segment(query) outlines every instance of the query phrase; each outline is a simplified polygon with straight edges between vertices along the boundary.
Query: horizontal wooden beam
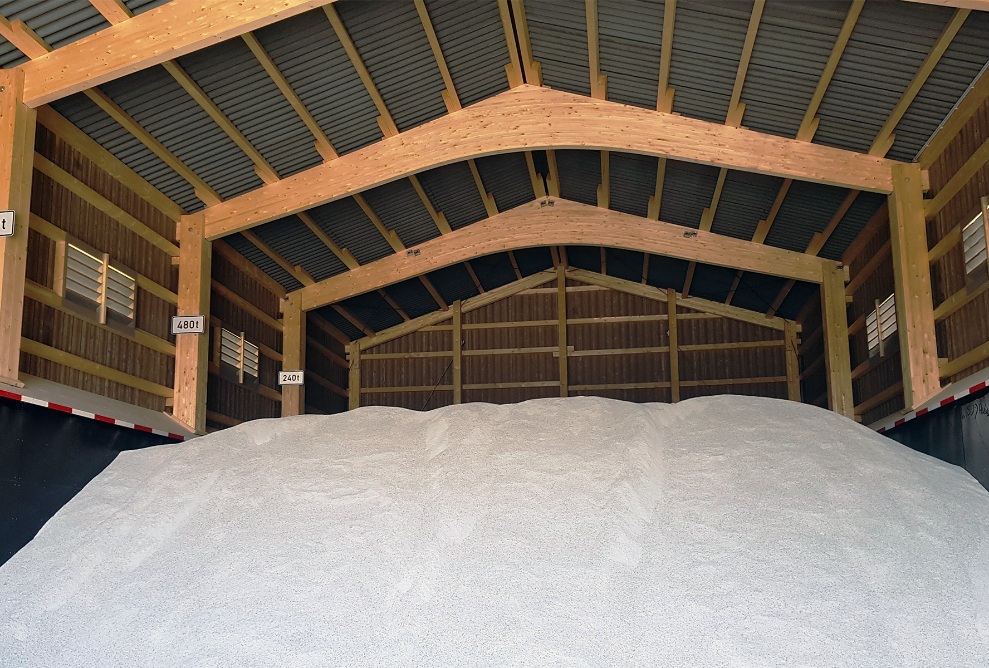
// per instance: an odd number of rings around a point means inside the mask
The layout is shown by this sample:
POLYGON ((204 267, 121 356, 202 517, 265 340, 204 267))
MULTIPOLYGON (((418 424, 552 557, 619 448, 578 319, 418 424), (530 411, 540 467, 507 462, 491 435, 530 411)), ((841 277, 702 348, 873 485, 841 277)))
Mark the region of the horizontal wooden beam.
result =
POLYGON ((817 283, 821 281, 826 261, 819 258, 674 225, 560 199, 548 198, 520 206, 487 219, 426 242, 405 253, 395 254, 299 290, 304 309, 311 310, 480 256, 508 250, 567 244, 622 248, 817 283))
POLYGON ((199 0, 174 0, 99 31, 22 65, 25 75, 25 102, 32 107, 37 107, 124 76, 168 61, 329 3, 334 0, 212 0, 206 3, 199 0))
POLYGON ((488 155, 535 150, 570 149, 609 150, 663 157, 856 189, 888 193, 892 190, 891 167, 896 162, 877 157, 601 100, 536 86, 521 86, 264 187, 213 206, 207 210, 207 236, 214 239, 436 167, 488 155))

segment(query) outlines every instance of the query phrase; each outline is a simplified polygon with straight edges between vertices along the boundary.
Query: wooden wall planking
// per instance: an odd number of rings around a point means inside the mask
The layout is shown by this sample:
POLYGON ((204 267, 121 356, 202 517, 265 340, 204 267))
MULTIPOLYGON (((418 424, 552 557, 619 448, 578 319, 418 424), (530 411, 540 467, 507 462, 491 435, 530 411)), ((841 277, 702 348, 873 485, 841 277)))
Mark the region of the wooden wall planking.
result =
MULTIPOLYGON (((142 275, 169 291, 176 290, 177 273, 171 262, 170 256, 54 180, 35 170, 32 194, 32 213, 80 241, 110 255, 111 259, 142 275)), ((22 335, 26 338, 162 386, 171 387, 174 364, 174 357, 139 344, 130 337, 29 297, 25 301, 22 335)), ((69 144, 39 124, 36 137, 36 152, 171 242, 175 239, 175 222, 118 181, 69 144)), ((165 410, 165 398, 23 352, 20 367, 25 373, 154 410, 165 410)), ((168 334, 170 317, 175 312, 173 304, 140 287, 137 298, 136 327, 166 342, 174 342, 168 334)), ((28 280, 46 288, 55 289, 55 242, 32 230, 29 240, 28 280)))
MULTIPOLYGON (((570 280, 567 293, 568 344, 571 348, 568 373, 571 396, 602 396, 637 402, 671 401, 666 303, 577 283, 570 280), (627 353, 580 356, 582 351, 621 349, 627 353), (661 349, 634 353, 630 349, 661 349), (630 385, 639 387, 601 387, 610 385, 630 385)), ((560 396, 555 280, 538 289, 530 290, 464 314, 463 376, 465 401, 512 403, 536 398, 560 396), (483 325, 527 322, 535 324, 489 327, 483 325), (513 351, 507 354, 475 354, 485 350, 513 351), (472 387, 505 384, 508 387, 472 387)), ((786 377, 782 331, 678 308, 680 357, 683 398, 729 392, 787 398, 786 382, 751 382, 752 378, 786 377), (693 350, 690 346, 741 343, 747 347, 693 350), (740 376, 745 382, 729 386, 718 382, 740 376)), ((442 324, 409 334, 370 349, 361 358, 362 405, 398 406, 420 410, 453 403, 451 367, 451 325, 442 324), (411 387, 417 391, 376 391, 385 388, 411 387), (417 356, 396 359, 403 353, 417 356)))

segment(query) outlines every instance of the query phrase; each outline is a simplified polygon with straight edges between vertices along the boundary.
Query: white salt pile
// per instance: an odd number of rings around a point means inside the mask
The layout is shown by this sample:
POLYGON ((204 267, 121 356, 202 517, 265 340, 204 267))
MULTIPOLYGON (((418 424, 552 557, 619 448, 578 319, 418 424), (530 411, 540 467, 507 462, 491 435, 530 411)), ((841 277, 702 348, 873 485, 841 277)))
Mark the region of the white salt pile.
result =
POLYGON ((511 406, 469 404, 423 413, 369 407, 346 415, 259 421, 185 444, 124 453, 55 517, 33 542, 0 569, 0 663, 4 666, 456 666, 989 666, 989 493, 964 471, 907 449, 833 414, 803 405, 756 398, 715 397, 668 405, 636 405, 600 399, 542 400, 511 406))

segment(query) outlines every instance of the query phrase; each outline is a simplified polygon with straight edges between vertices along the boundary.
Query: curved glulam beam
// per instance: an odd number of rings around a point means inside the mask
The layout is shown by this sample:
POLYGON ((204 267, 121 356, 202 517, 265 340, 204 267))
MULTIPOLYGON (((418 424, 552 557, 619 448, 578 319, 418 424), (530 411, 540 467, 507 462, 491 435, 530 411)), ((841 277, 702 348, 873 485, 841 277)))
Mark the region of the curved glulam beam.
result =
POLYGON ((25 104, 36 107, 207 47, 262 27, 328 4, 335 0, 209 0, 172 0, 167 3, 60 48, 53 52, 22 65, 25 75, 25 104))
POLYGON ((861 190, 889 193, 892 189, 891 168, 895 161, 833 148, 549 89, 526 84, 372 145, 207 209, 207 236, 214 239, 439 166, 493 154, 537 150, 566 149, 609 150, 671 158, 861 190))
POLYGON ((525 248, 568 244, 620 248, 817 283, 821 282, 825 266, 835 263, 815 257, 737 239, 556 198, 546 198, 523 205, 369 264, 298 290, 303 309, 311 310, 480 256, 525 248))

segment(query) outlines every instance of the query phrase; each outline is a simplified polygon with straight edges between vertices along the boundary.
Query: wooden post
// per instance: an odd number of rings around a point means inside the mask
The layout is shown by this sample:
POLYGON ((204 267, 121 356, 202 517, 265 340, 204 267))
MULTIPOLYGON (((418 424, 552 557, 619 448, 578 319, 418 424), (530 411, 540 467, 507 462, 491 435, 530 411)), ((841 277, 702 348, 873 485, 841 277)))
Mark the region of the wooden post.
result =
POLYGON ((797 330, 795 322, 788 320, 784 322, 784 337, 788 399, 797 402, 801 401, 800 373, 799 368, 798 347, 797 330))
POLYGON ((667 290, 668 324, 669 340, 671 397, 673 403, 679 402, 680 396, 679 359, 676 302, 676 291, 671 288, 667 290))
POLYGON ((824 266, 821 288, 822 314, 829 406, 831 410, 850 418, 854 418, 854 402, 852 389, 844 274, 843 270, 838 263, 828 263, 824 266))
POLYGON ((560 397, 568 397, 568 367, 567 344, 567 319, 566 296, 566 267, 562 262, 557 266, 558 324, 559 358, 560 397))
POLYGON ((462 311, 462 304, 459 299, 452 304, 452 340, 453 362, 453 403, 458 404, 462 403, 462 311))
MULTIPOLYGON (((177 306, 178 315, 204 315, 209 322, 211 274, 211 243, 205 239, 205 216, 201 213, 181 217, 179 225, 179 280, 177 306)), ((205 434, 206 422, 206 401, 208 370, 209 340, 207 335, 184 334, 176 336, 176 348, 173 416, 196 433, 205 434)))
POLYGON ((360 357, 361 352, 359 344, 355 342, 347 345, 347 351, 350 365, 348 389, 349 401, 348 410, 354 410, 360 407, 361 399, 361 380, 360 357))
POLYGON ((889 197, 889 209, 895 289, 895 308, 903 379, 904 405, 907 410, 915 408, 937 394, 941 390, 935 329, 921 171, 917 164, 897 164, 892 167, 893 192, 889 197))
MULTIPOLYGON (((290 294, 284 302, 283 313, 284 318, 283 323, 282 350, 283 359, 282 366, 285 371, 305 370, 306 336, 306 314, 301 307, 301 300, 297 294, 290 294)), ((282 417, 300 415, 305 414, 305 390, 303 385, 286 385, 281 387, 282 395, 282 417)))
POLYGON ((15 214, 15 231, 13 235, 0 237, 0 383, 21 386, 18 380, 30 211, 36 120, 36 111, 23 104, 24 76, 20 69, 0 70, 0 210, 13 210, 15 214))

